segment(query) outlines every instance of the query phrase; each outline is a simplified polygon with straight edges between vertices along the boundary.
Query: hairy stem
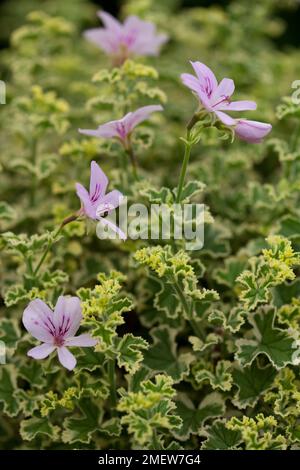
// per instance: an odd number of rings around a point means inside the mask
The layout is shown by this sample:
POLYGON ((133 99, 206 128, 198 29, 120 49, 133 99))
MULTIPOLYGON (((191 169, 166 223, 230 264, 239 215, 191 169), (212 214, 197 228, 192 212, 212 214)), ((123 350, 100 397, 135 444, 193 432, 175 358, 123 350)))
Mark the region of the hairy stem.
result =
POLYGON ((189 305, 180 287, 177 282, 174 282, 174 287, 180 299, 185 312, 188 320, 195 334, 204 341, 205 340, 205 336, 198 324, 193 318, 192 313, 193 306, 193 302, 189 305))
POLYGON ((158 440, 157 431, 158 430, 154 429, 152 437, 152 442, 153 450, 161 450, 161 447, 158 440))
POLYGON ((65 225, 66 225, 71 222, 76 220, 79 216, 79 214, 74 214, 64 219, 54 234, 53 239, 49 242, 40 259, 40 260, 37 265, 33 272, 34 277, 35 275, 36 277, 45 260, 53 244, 65 225))
POLYGON ((130 160, 132 167, 133 175, 136 180, 138 180, 138 173, 137 169, 138 169, 137 159, 135 154, 133 150, 131 145, 129 145, 125 150, 130 160))
MULTIPOLYGON (((34 206, 36 201, 36 197, 37 181, 36 176, 33 172, 32 177, 30 195, 30 202, 31 206, 34 206)), ((31 145, 31 162, 34 168, 36 166, 37 150, 37 139, 33 138, 31 145)))
POLYGON ((108 375, 110 386, 110 396, 111 410, 113 417, 116 413, 117 398, 116 387, 116 380, 115 363, 115 359, 109 359, 108 364, 108 375))
POLYGON ((179 180, 177 194, 176 199, 176 203, 180 203, 181 199, 182 192, 184 184, 187 168, 189 161, 191 150, 192 145, 193 144, 189 143, 190 131, 191 130, 187 129, 187 136, 185 144, 185 151, 182 165, 179 180))

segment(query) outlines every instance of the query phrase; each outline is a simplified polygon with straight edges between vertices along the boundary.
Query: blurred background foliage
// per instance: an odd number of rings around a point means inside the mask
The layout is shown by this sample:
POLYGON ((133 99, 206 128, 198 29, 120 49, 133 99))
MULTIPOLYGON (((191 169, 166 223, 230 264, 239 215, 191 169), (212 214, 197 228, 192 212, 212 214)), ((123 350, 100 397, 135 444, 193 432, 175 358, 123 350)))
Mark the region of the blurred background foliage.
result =
MULTIPOLYGON (((5 47, 8 45, 10 33, 23 23, 25 15, 31 11, 37 9, 41 9, 51 14, 64 16, 70 20, 80 21, 82 24, 92 20, 90 13, 93 10, 92 4, 89 9, 85 5, 85 10, 80 16, 80 20, 76 13, 83 3, 81 0, 73 0, 72 4, 65 2, 60 3, 53 0, 0 0, 0 10, 1 14, 0 25, 0 47, 5 47)), ((289 0, 284 0, 277 3, 275 12, 277 16, 283 19, 289 25, 282 34, 276 40, 280 47, 288 45, 300 45, 300 36, 298 28, 300 17, 300 3, 291 10, 285 8, 289 5, 289 0)), ((233 0, 163 0, 165 5, 171 4, 175 10, 193 7, 204 7, 221 6, 226 9, 233 0)), ((93 0, 90 3, 107 11, 118 17, 118 15, 122 7, 123 0, 93 0)))

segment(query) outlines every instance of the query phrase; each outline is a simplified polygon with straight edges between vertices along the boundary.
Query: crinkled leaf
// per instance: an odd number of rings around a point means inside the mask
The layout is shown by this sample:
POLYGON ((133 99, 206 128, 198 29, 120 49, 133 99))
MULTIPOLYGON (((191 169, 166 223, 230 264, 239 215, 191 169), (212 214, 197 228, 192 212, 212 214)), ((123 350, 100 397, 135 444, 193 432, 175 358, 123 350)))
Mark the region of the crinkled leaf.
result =
POLYGON ((207 420, 221 416, 222 416, 225 410, 224 402, 219 394, 213 393, 206 396, 204 400, 199 405, 196 409, 193 403, 187 397, 183 397, 183 399, 176 401, 176 407, 177 413, 182 420, 182 426, 177 431, 173 431, 174 436, 181 440, 188 440, 191 434, 198 434, 207 420))
POLYGON ((163 372, 170 375, 175 382, 179 382, 189 371, 190 364, 194 357, 189 353, 180 354, 178 355, 175 338, 176 338, 176 331, 164 327, 160 327, 153 330, 151 334, 153 338, 153 343, 150 347, 144 354, 144 365, 155 372, 163 372))
POLYGON ((253 328, 252 333, 255 339, 240 339, 236 342, 238 349, 236 354, 236 358, 243 367, 251 364, 258 355, 265 355, 277 370, 288 364, 296 364, 300 353, 300 349, 295 339, 291 333, 287 331, 274 326, 276 312, 274 308, 268 309, 262 309, 254 314, 249 320, 253 328))

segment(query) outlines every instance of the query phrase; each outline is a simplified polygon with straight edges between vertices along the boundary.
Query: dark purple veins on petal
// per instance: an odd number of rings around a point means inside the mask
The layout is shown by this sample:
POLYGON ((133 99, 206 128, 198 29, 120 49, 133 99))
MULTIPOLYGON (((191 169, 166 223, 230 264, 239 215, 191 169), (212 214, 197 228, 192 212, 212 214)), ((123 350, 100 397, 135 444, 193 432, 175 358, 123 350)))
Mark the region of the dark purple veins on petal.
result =
POLYGON ((100 184, 96 183, 96 185, 94 193, 91 197, 91 202, 95 202, 97 201, 99 197, 101 192, 101 188, 100 184))

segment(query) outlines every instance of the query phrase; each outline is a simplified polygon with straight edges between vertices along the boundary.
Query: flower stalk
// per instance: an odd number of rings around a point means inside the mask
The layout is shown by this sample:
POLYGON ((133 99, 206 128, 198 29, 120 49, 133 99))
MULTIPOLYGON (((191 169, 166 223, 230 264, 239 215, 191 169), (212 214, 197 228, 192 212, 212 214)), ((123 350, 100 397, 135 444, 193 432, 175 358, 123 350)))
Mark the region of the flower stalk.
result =
POLYGON ((190 134, 191 130, 187 127, 187 134, 185 142, 185 151, 182 165, 179 180, 177 194, 176 199, 176 203, 180 203, 181 201, 181 197, 186 175, 188 165, 190 157, 192 145, 192 143, 190 140, 190 134))
POLYGON ((117 398, 116 385, 115 364, 115 359, 113 358, 108 360, 108 377, 110 385, 110 398, 112 415, 115 416, 116 414, 117 398))
POLYGON ((46 258, 53 244, 61 232, 65 225, 74 221, 79 217, 79 213, 72 214, 74 215, 69 216, 63 220, 59 226, 54 234, 53 239, 49 242, 36 267, 33 271, 33 276, 36 277, 46 258))

